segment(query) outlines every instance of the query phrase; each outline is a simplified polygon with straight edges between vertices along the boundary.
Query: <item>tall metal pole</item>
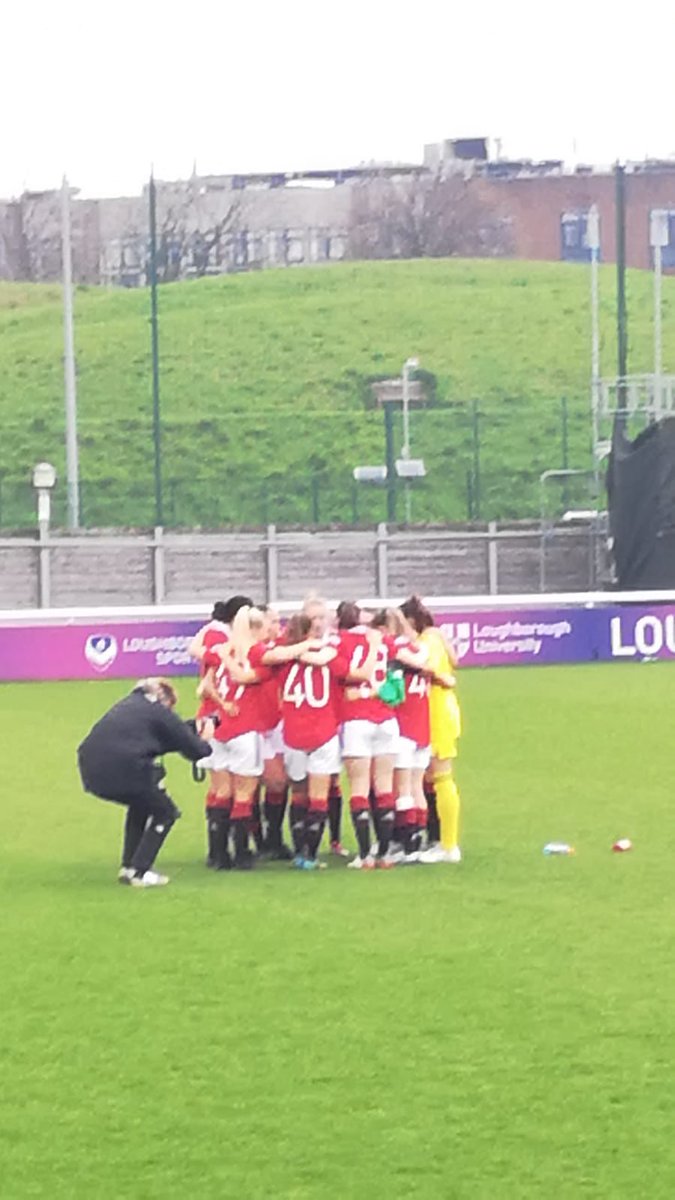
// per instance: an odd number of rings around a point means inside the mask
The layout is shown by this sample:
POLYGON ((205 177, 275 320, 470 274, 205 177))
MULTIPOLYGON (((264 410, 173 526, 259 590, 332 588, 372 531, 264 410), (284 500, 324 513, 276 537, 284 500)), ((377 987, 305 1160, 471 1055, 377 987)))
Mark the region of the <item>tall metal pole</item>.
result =
POLYGON ((149 186, 150 267, 151 323, 152 367, 153 427, 155 506, 155 525, 163 526, 162 466, 161 449, 161 432, 159 372, 157 274, 156 213, 156 193, 154 175, 151 174, 149 186))
POLYGON ((593 204, 588 214, 587 229, 587 239, 591 257, 591 395, 593 446, 593 462, 596 491, 599 480, 598 446, 600 438, 600 343, 599 320, 599 273, 598 269, 600 248, 600 237, 599 214, 597 206, 593 204))
POLYGON ((66 431, 66 466, 67 488, 68 529, 75 530, 79 527, 79 479, 76 380, 74 340, 72 282, 72 255, 70 209, 70 192, 67 180, 64 175, 61 191, 62 257, 64 348, 65 413, 66 431))
MULTIPOLYGON (((409 425, 409 362, 407 359, 403 366, 403 435, 402 458, 407 460, 410 456, 410 447, 409 440, 410 436, 409 425)), ((405 490, 405 516, 406 524, 409 525, 411 521, 411 503, 410 482, 406 479, 405 490)))
MULTIPOLYGON (((617 163, 615 168, 616 226, 617 303, 617 373, 620 381, 624 381, 627 375, 628 344, 627 335, 627 315, 625 282, 626 272, 626 244, 625 175, 624 167, 617 163)), ((619 408, 624 410, 623 421, 625 423, 625 382, 620 382, 618 392, 619 408)))
POLYGON ((658 243, 654 248, 654 344, 655 404, 657 421, 661 416, 661 389, 662 367, 662 299, 661 295, 662 273, 662 246, 658 243))
POLYGON ((402 376, 403 392, 403 436, 402 457, 406 459, 409 457, 409 362, 407 359, 403 366, 402 376))
POLYGON ((397 518, 396 507, 397 485, 396 463, 394 442, 393 411, 393 404, 384 401, 383 405, 385 428, 385 459, 387 471, 387 521, 395 523, 397 518))
POLYGON ((662 374, 663 370, 662 357, 662 249, 669 243, 668 214, 665 210, 652 210, 650 217, 650 242, 654 255, 654 403, 656 419, 660 419, 662 412, 662 374))

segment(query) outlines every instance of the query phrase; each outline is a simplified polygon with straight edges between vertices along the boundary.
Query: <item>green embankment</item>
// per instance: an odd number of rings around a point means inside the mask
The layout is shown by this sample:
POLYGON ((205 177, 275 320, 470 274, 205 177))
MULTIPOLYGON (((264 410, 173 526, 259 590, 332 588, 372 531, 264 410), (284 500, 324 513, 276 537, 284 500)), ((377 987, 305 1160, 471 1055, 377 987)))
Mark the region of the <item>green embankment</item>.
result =
MULTIPOLYGON (((384 462, 383 414, 365 403, 369 378, 398 374, 406 357, 414 354, 437 381, 432 407, 412 415, 412 452, 425 459, 429 477, 413 498, 414 519, 461 520, 471 511, 484 519, 536 515, 539 503, 537 482, 541 470, 563 466, 563 401, 567 406, 568 466, 589 467, 589 271, 577 265, 455 260, 356 264, 241 275, 165 286, 159 291, 165 523, 214 525, 223 522, 376 520, 385 516, 383 491, 352 485, 353 466, 384 462)), ((79 288, 75 300, 83 519, 86 524, 151 524, 154 516, 149 307, 148 292, 79 288)), ((56 516, 64 511, 64 439, 61 298, 59 287, 4 284, 0 286, 0 525, 32 520, 33 502, 28 481, 35 460, 50 458, 60 471, 56 516)), ((629 274, 630 370, 650 370, 652 354, 651 280, 647 272, 629 274)), ((601 271, 603 372, 615 371, 614 274, 609 266, 601 271)), ((666 366, 675 353, 675 334, 669 320, 675 305, 675 283, 667 278, 664 289, 664 354, 666 366)), ((397 414, 396 439, 401 442, 400 418, 397 414)))

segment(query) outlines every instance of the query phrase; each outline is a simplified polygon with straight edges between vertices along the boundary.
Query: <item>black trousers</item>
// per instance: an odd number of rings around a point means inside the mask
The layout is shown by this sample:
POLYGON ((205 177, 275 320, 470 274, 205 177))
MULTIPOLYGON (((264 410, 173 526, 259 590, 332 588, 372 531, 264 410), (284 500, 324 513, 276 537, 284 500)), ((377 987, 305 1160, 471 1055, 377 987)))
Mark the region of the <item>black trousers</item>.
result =
POLYGON ((125 822, 122 856, 122 866, 129 868, 140 874, 151 868, 172 826, 181 815, 180 811, 161 785, 165 776, 161 765, 156 764, 147 775, 133 771, 125 786, 117 786, 125 777, 121 769, 118 778, 109 783, 109 772, 98 772, 86 769, 80 760, 80 773, 85 790, 101 799, 124 806, 127 810, 125 822))
POLYGON ((170 797, 159 788, 152 788, 145 792, 122 798, 116 801, 126 806, 127 812, 125 821, 122 857, 122 866, 129 868, 140 874, 151 868, 172 826, 181 815, 179 810, 170 797))

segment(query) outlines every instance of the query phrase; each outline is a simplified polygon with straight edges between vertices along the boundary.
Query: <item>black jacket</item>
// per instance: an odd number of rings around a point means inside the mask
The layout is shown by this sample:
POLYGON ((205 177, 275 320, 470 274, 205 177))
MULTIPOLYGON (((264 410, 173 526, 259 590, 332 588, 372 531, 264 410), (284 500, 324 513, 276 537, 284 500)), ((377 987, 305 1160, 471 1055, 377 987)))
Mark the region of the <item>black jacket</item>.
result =
POLYGON ((198 737, 191 726, 162 704, 150 701, 141 690, 133 692, 115 705, 98 721, 78 748, 78 761, 84 789, 108 800, 136 794, 156 785, 166 772, 156 762, 157 758, 169 752, 177 752, 193 762, 210 755, 210 745, 198 737))

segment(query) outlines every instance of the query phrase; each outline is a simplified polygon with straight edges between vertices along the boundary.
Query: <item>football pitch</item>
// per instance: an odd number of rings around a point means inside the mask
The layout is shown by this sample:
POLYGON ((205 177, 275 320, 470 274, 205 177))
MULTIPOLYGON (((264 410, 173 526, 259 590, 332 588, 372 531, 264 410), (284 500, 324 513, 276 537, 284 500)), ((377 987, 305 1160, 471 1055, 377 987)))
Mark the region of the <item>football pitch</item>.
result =
MULTIPOLYGON (((674 671, 668 664, 465 671, 459 680, 466 728, 457 772, 463 799, 463 864, 359 873, 338 864, 311 876, 274 863, 248 875, 204 870, 203 788, 193 784, 187 763, 171 762, 169 786, 184 815, 159 859, 173 883, 155 893, 116 885, 122 811, 82 795, 75 772, 75 746, 93 722, 127 688, 118 682, 0 686, 2 837, 0 852, 0 1195, 4 1198, 248 1198, 383 1197, 467 1198, 674 1197, 675 1191, 673 1047, 675 1043, 674 671), (575 844, 574 858, 544 858, 541 847, 551 839, 575 844), (618 837, 633 839, 633 853, 611 854, 618 837)), ((189 716, 194 688, 185 681, 180 708, 189 716)))

